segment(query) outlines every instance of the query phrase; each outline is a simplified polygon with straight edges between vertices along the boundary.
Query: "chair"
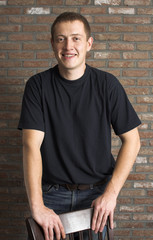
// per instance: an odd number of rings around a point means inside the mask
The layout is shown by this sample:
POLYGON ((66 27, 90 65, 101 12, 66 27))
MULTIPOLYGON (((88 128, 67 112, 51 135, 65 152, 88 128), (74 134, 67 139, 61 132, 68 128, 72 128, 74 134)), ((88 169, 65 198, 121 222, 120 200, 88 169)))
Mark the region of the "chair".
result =
MULTIPOLYGON (((94 208, 89 208, 87 209, 76 211, 60 214, 59 216, 61 220, 65 230, 67 240, 68 239, 73 240, 74 238, 74 233, 78 232, 79 234, 79 240, 83 240, 83 232, 84 230, 88 230, 88 239, 91 240, 92 240, 91 220, 92 219, 93 209, 94 208)), ((29 240, 45 240, 42 228, 36 223, 32 217, 30 217, 26 219, 26 223, 28 234, 29 240)), ((110 228, 109 224, 109 220, 107 220, 106 229, 107 227, 107 240, 114 240, 113 234, 113 230, 111 229, 110 228)), ((98 234, 99 240, 103 240, 102 233, 99 232, 98 234)))

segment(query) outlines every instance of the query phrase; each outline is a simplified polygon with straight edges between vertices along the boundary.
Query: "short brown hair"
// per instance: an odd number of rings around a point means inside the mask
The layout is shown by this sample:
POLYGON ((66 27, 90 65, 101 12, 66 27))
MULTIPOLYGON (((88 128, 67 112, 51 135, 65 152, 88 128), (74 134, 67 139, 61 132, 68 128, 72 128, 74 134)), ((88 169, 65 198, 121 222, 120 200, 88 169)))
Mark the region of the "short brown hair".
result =
POLYGON ((91 31, 90 26, 86 18, 80 14, 79 13, 71 12, 65 12, 61 14, 55 19, 55 20, 52 25, 51 30, 51 35, 53 40, 55 29, 55 25, 58 23, 70 21, 74 21, 78 20, 82 22, 84 25, 85 30, 87 37, 88 40, 91 35, 91 31))

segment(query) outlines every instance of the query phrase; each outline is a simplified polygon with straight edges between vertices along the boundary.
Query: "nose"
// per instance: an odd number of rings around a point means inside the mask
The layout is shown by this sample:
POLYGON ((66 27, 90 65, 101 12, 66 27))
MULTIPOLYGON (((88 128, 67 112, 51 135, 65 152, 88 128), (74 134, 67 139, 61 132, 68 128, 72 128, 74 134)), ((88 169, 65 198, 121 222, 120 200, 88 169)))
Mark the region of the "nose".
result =
POLYGON ((65 50, 69 50, 73 49, 73 44, 71 39, 66 39, 65 44, 64 46, 65 50))

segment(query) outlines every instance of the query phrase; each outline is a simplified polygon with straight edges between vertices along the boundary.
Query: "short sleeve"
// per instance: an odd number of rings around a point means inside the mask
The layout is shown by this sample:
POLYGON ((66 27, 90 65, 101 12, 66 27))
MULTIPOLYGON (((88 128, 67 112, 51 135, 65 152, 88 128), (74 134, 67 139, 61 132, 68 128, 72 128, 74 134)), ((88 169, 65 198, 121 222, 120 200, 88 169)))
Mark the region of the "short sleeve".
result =
POLYGON ((38 79, 34 77, 33 77, 29 79, 25 87, 25 89, 23 97, 22 104, 21 114, 18 126, 18 129, 31 129, 44 131, 44 118, 42 102, 42 95, 41 82, 39 78, 38 79))
POLYGON ((113 76, 110 89, 110 98, 111 118, 111 123, 113 128, 116 135, 119 135, 127 132, 135 128, 141 124, 141 122, 135 111, 128 98, 124 89, 118 80, 113 76))

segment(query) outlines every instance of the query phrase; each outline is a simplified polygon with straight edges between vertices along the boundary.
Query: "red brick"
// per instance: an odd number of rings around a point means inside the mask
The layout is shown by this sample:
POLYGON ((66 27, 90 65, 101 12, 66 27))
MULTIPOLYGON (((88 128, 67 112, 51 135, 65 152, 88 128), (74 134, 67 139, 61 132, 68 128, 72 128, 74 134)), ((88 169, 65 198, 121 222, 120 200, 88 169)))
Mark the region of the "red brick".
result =
POLYGON ((153 50, 153 44, 152 43, 142 44, 138 43, 140 44, 137 44, 137 49, 140 50, 153 50))
POLYGON ((145 226, 145 224, 140 222, 131 221, 129 222, 125 222, 121 221, 118 223, 118 227, 123 228, 129 228, 133 229, 131 228, 135 229, 140 228, 144 228, 145 226))
POLYGON ((10 61, 2 61, 4 62, 0 62, 0 67, 3 68, 11 68, 15 67, 13 68, 20 67, 22 66, 21 62, 17 61, 12 61, 14 62, 10 61))
POLYGON ((103 33, 105 34, 95 34, 95 40, 102 40, 106 41, 115 40, 120 40, 121 39, 121 35, 119 34, 103 33))
POLYGON ((124 0, 124 4, 127 5, 134 5, 132 6, 136 5, 134 6, 145 5, 143 6, 147 5, 146 6, 149 5, 150 5, 150 0, 144 0, 146 1, 142 0, 124 0))
POLYGON ((128 180, 145 180, 146 178, 146 174, 140 174, 132 173, 134 174, 130 174, 128 177, 128 180))
POLYGON ((144 188, 142 189, 147 188, 153 188, 153 182, 135 182, 134 184, 134 188, 144 188))
POLYGON ((153 196, 153 191, 151 190, 148 191, 148 196, 153 196))
POLYGON ((153 26, 151 25, 144 26, 140 25, 137 25, 136 27, 136 31, 139 32, 145 32, 152 33, 153 31, 153 26))
POLYGON ((97 59, 119 59, 120 57, 120 53, 116 52, 95 52, 94 54, 94 58, 97 59))
POLYGON ((32 52, 26 52, 28 51, 24 52, 23 51, 21 52, 10 52, 8 55, 10 59, 33 59, 34 55, 34 53, 32 52))
POLYGON ((144 147, 146 148, 141 148, 139 153, 142 155, 153 155, 153 149, 149 147, 144 147))
POLYGON ((36 57, 38 59, 52 59, 54 57, 54 53, 52 51, 46 52, 42 51, 44 52, 37 52, 36 57))
POLYGON ((78 11, 77 7, 61 7, 59 8, 53 8, 52 11, 53 13, 58 15, 64 12, 78 12, 78 11))
MULTIPOLYGON (((152 121, 153 119, 153 113, 147 113, 145 114, 141 114, 141 119, 144 121, 152 121)), ((148 135, 150 136, 152 133, 152 132, 148 135)))
POLYGON ((93 24, 95 25, 91 25, 91 29, 92 33, 98 32, 102 33, 100 32, 105 32, 106 30, 106 26, 101 25, 97 25, 93 24))
POLYGON ((114 50, 122 50, 120 51, 125 50, 126 51, 130 50, 134 50, 134 44, 130 43, 109 43, 109 49, 114 50))
POLYGON ((72 0, 66 0, 66 5, 87 5, 91 3, 91 0, 76 0, 70 1, 72 0))
POLYGON ((54 6, 58 5, 62 5, 63 3, 63 1, 61 0, 37 0, 37 4, 38 6, 41 5, 47 5, 51 6, 56 5, 54 6))
POLYGON ((5 59, 6 57, 6 53, 0 53, 0 59, 5 59))
POLYGON ((129 87, 131 88, 127 88, 125 89, 128 95, 132 95, 130 94, 134 95, 138 95, 145 94, 143 95, 149 94, 149 88, 143 88, 129 87))
POLYGON ((124 189, 122 190, 121 191, 120 196, 128 197, 141 196, 145 196, 145 190, 129 190, 125 189, 127 190, 124 189))
MULTIPOLYGON (((81 7, 80 12, 80 13, 84 15, 85 14, 93 15, 93 14, 97 15, 95 14, 106 14, 106 8, 100 7, 81 7)), ((102 16, 101 18, 103 18, 102 16)))
POLYGON ((24 43, 23 46, 23 50, 49 50, 50 46, 49 43, 24 43))
POLYGON ((151 23, 151 18, 149 17, 135 17, 129 16, 131 17, 124 17, 123 22, 126 24, 147 24, 151 23))
POLYGON ((149 34, 145 35, 147 34, 141 34, 143 35, 139 34, 131 34, 133 35, 129 34, 124 34, 124 41, 140 42, 144 42, 149 41, 150 37, 150 35, 149 34))
MULTIPOLYGON (((111 68, 117 68, 115 67, 120 68, 129 68, 134 67, 134 62, 130 61, 131 62, 127 61, 109 61, 108 66, 111 68)), ((131 84, 126 84, 129 85, 131 84)))
POLYGON ((49 33, 43 33, 41 34, 42 33, 36 35, 36 39, 42 41, 50 41, 51 37, 51 34, 49 33))
POLYGON ((121 0, 95 0, 95 5, 120 5, 121 4, 121 0))
POLYGON ((23 63, 23 67, 35 68, 42 67, 49 67, 49 62, 47 61, 26 61, 23 63))
POLYGON ((10 7, 12 8, 8 7, 10 8, 0 8, 0 15, 10 15, 8 16, 12 15, 16 15, 21 14, 21 7, 17 8, 18 7, 10 7))
MULTIPOLYGON (((14 94, 12 93, 17 94, 23 94, 24 88, 24 86, 20 85, 22 86, 11 85, 13 86, 8 86, 7 89, 7 93, 10 94, 14 94)), ((12 110, 13 112, 13 109, 10 108, 10 105, 8 105, 8 110, 11 111, 12 110)), ((15 104, 14 106, 14 110, 15 112, 15 104)), ((19 110, 18 108, 17 110, 19 110)))
POLYGON ((143 96, 145 97, 137 97, 137 103, 153 103, 153 97, 147 96, 143 96))
POLYGON ((152 221, 153 219, 153 214, 134 214, 133 218, 134 220, 145 221, 145 220, 148 221, 152 221))
POLYGON ((52 24, 56 17, 54 16, 37 16, 37 23, 42 24, 43 23, 47 23, 52 24))
POLYGON ((148 55, 149 57, 148 52, 142 52, 136 51, 138 52, 124 52, 123 54, 123 58, 126 59, 148 59, 148 55))
POLYGON ((153 82, 152 79, 148 79, 146 80, 142 79, 138 79, 137 81, 138 85, 143 86, 153 86, 153 82))
POLYGON ((120 206, 119 211, 122 212, 144 212, 144 207, 140 206, 131 206, 125 205, 127 206, 120 206))
POLYGON ((42 15, 46 14, 50 14, 50 8, 42 7, 33 7, 29 8, 25 8, 24 10, 24 14, 37 15, 41 15, 44 14, 42 15))
POLYGON ((19 113, 11 112, 7 112, 3 113, 4 112, 0 113, 0 119, 5 120, 3 119, 7 120, 12 119, 10 120, 19 119, 19 113))
POLYGON ((149 175, 148 174, 148 179, 151 180, 153 180, 153 174, 149 175))
MULTIPOLYGON (((144 131, 140 132, 140 134, 141 138, 145 138, 150 139, 148 138, 153 138, 153 132, 142 132, 144 131)), ((149 114, 149 113, 147 114, 151 115, 152 118, 153 116, 153 114, 149 114)))
POLYGON ((44 25, 24 25, 23 27, 23 31, 26 32, 50 32, 50 26, 44 25))
POLYGON ((88 62, 87 60, 87 64, 88 64, 93 67, 95 67, 102 68, 106 66, 106 65, 105 61, 96 61, 98 60, 94 61, 89 60, 88 62))
POLYGON ((5 35, 0 35, 0 41, 6 41, 7 40, 7 36, 6 35, 4 36, 5 35))
POLYGON ((25 5, 33 5, 34 4, 34 0, 8 0, 8 3, 6 4, 11 5, 18 5, 20 6, 25 5))
POLYGON ((6 76, 7 74, 6 70, 4 69, 0 69, 0 76, 6 76))
POLYGON ((98 50, 106 50, 106 43, 103 43, 93 42, 92 50, 95 50, 93 51, 98 50))
POLYGON ((29 77, 33 75, 34 75, 34 71, 32 70, 28 70, 22 69, 24 70, 9 70, 8 72, 8 76, 21 76, 19 77, 23 76, 21 77, 27 77, 25 76, 29 77))
POLYGON ((148 198, 144 197, 146 198, 135 198, 134 200, 134 204, 144 204, 142 205, 146 204, 144 205, 153 204, 153 198, 148 198))
POLYGON ((94 18, 94 22, 97 23, 121 23, 121 17, 120 17, 116 16, 118 17, 114 16, 107 16, 103 17, 101 16, 97 16, 94 18))
POLYGON ((19 43, 1 43, 0 48, 2 50, 20 50, 21 46, 19 43))
POLYGON ((21 30, 21 26, 19 25, 1 25, 0 28, 0 32, 20 32, 21 30))
MULTIPOLYGON (((136 105, 138 104, 135 105, 133 104, 135 111, 138 113, 146 112, 147 114, 148 110, 148 106, 144 105, 136 105)), ((139 128, 143 129, 148 129, 148 125, 147 124, 142 124, 144 125, 139 128)))
POLYGON ((123 70, 123 76, 126 77, 144 77, 149 76, 149 72, 145 70, 123 70))
POLYGON ((7 22, 7 17, 5 16, 0 16, 0 23, 6 24, 7 22))
POLYGON ((112 25, 110 26, 109 27, 109 32, 120 32, 118 33, 123 32, 133 32, 134 30, 134 26, 129 25, 131 26, 127 25, 112 25))
POLYGON ((18 34, 10 34, 8 38, 10 41, 32 41, 34 39, 32 34, 29 34, 22 33, 18 34))
POLYGON ((146 229, 148 230, 134 230, 133 232, 133 236, 145 236, 143 237, 149 236, 153 236, 153 230, 152 230, 146 229))
POLYGON ((135 9, 134 8, 122 7, 109 7, 109 14, 134 14, 135 13, 135 9))
POLYGON ((149 7, 150 8, 138 8, 137 11, 138 14, 142 15, 146 14, 144 15, 153 15, 153 8, 149 7))
POLYGON ((136 166, 136 172, 140 172, 147 173, 153 172, 153 166, 151 165, 146 165, 142 166, 144 165, 138 165, 140 166, 136 166))
MULTIPOLYGON (((120 77, 120 81, 123 86, 132 86, 136 84, 135 81, 136 80, 126 78, 126 79, 123 78, 122 80, 120 77)), ((130 63, 130 65, 134 62, 126 61, 122 61, 125 63, 127 63, 127 68, 130 63)), ((117 61, 113 61, 114 63, 117 61)), ((124 63, 123 66, 125 66, 124 63)))
POLYGON ((138 62, 138 67, 143 68, 153 68, 153 61, 140 61, 142 62, 138 62))
POLYGON ((18 24, 25 23, 33 23, 34 19, 32 16, 10 16, 9 18, 9 22, 12 23, 20 23, 18 24))

